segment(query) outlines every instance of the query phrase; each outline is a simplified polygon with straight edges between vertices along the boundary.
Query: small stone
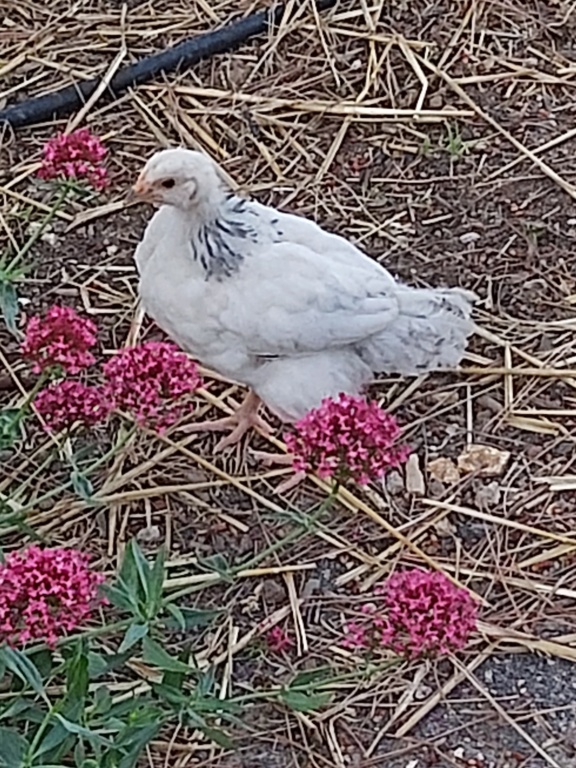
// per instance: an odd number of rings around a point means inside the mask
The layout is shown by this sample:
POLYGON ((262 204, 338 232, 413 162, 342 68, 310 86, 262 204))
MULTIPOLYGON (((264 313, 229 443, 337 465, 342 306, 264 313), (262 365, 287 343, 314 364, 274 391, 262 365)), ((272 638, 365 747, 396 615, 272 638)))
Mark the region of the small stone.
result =
POLYGON ((444 484, 451 485, 458 483, 460 480, 460 474, 456 465, 452 459, 445 457, 440 457, 428 463, 426 469, 430 477, 444 484))
POLYGON ((398 495, 404 491, 404 481, 400 473, 396 470, 391 470, 386 476, 384 480, 385 489, 392 495, 398 495))
POLYGON ((504 451, 491 446, 476 444, 472 444, 458 457, 457 466, 461 473, 466 474, 474 474, 485 477, 496 476, 501 476, 507 465, 511 455, 509 451, 504 451))
POLYGON ((263 584, 262 597, 265 601, 271 605, 278 605, 286 602, 286 591, 283 585, 277 579, 266 579, 263 584))
POLYGON ((501 496, 501 489, 499 484, 496 480, 489 483, 478 488, 475 493, 475 502, 477 507, 481 510, 486 510, 495 507, 499 504, 501 496))
POLYGON ((454 526, 447 517, 443 518, 434 524, 434 529, 437 535, 441 538, 448 538, 453 536, 456 534, 456 530, 455 526, 454 526))
POLYGON ((431 498, 436 499, 443 497, 446 491, 446 488, 443 483, 442 483, 433 477, 431 477, 428 482, 428 494, 431 498))
POLYGON ((468 245, 473 243, 480 239, 481 235, 478 233, 473 231, 469 231, 460 235, 459 239, 462 244, 468 245))
POLYGON ((58 244, 59 240, 57 236, 54 232, 47 231, 41 235, 40 239, 54 249, 58 244))
POLYGON ((136 534, 136 539, 140 542, 147 544, 153 543, 157 541, 161 538, 161 531, 158 525, 151 525, 139 530, 136 534))
POLYGON ((496 399, 489 395, 483 395, 477 399, 478 405, 479 407, 488 411, 495 415, 500 413, 503 407, 501 403, 496 399))
POLYGON ((420 468, 420 462, 417 454, 411 454, 405 466, 406 488, 407 491, 412 494, 421 496, 425 494, 425 482, 424 477, 420 468))
POLYGON ((414 693, 414 699, 418 701, 423 700, 427 698, 432 694, 434 689, 430 686, 422 682, 416 689, 414 693))

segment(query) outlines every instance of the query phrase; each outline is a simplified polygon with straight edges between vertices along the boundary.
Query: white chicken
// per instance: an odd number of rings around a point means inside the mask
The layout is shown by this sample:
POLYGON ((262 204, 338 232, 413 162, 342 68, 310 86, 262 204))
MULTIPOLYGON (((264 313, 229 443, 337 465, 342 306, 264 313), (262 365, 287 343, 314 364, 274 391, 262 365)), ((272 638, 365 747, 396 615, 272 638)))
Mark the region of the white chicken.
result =
POLYGON ((173 148, 152 155, 132 189, 137 196, 158 206, 134 255, 140 275, 140 295, 144 309, 177 344, 211 369, 251 388, 245 401, 233 416, 193 427, 232 431, 218 446, 233 444, 252 426, 264 426, 257 413, 261 401, 282 420, 293 423, 328 396, 359 393, 377 372, 413 375, 458 365, 474 326, 470 317, 475 294, 461 289, 416 289, 399 283, 383 267, 345 239, 325 231, 310 220, 232 195, 218 165, 202 152, 173 148))

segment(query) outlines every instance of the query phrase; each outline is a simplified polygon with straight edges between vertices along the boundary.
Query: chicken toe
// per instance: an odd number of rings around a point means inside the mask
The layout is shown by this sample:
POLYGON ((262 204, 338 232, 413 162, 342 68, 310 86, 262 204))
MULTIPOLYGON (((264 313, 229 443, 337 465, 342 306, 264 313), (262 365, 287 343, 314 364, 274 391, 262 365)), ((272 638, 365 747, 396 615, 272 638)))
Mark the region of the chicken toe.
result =
POLYGON ((258 410, 261 403, 260 399, 251 389, 236 412, 228 416, 216 420, 193 423, 182 428, 182 432, 221 431, 230 430, 230 433, 218 442, 214 450, 219 451, 238 442, 250 429, 257 429, 266 435, 272 434, 272 429, 258 414, 258 410))

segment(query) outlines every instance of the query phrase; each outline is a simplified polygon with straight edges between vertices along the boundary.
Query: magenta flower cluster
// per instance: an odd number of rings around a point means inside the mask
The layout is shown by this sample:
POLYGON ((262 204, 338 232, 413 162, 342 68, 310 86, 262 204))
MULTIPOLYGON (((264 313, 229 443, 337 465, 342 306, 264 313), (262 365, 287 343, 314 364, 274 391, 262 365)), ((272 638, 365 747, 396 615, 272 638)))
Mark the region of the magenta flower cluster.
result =
POLYGON ((104 600, 99 588, 104 579, 103 575, 90 569, 88 556, 75 550, 62 548, 42 549, 37 546, 31 546, 24 550, 9 554, 4 563, 0 565, 0 643, 6 643, 12 646, 22 646, 33 640, 43 640, 52 648, 59 638, 83 624, 104 600))
POLYGON ((104 367, 107 394, 116 409, 130 413, 139 424, 151 426, 162 431, 181 417, 188 399, 201 385, 201 381, 196 364, 172 344, 161 342, 149 342, 139 346, 122 350, 115 355, 104 367))
POLYGON ((40 373, 47 368, 59 367, 71 374, 75 374, 94 363, 95 359, 89 350, 94 347, 97 341, 97 328, 91 320, 79 316, 73 308, 54 306, 49 309, 44 318, 32 316, 27 325, 25 339, 22 346, 22 355, 31 362, 35 373, 40 373))
POLYGON ((68 134, 60 134, 47 141, 43 148, 43 157, 41 166, 38 172, 39 177, 45 180, 85 181, 96 189, 102 189, 108 184, 108 174, 103 162, 108 152, 98 137, 94 135, 87 129, 80 129, 68 134))
POLYGON ((65 379, 59 382, 52 383, 37 394, 34 401, 37 412, 43 418, 47 428, 52 431, 61 431, 68 428, 77 423, 89 428, 105 421, 110 413, 111 404, 103 387, 87 386, 78 380, 65 379))
POLYGON ((465 646, 476 626, 477 604, 467 591, 454 585, 444 574, 415 569, 392 575, 386 582, 375 589, 375 600, 364 605, 361 610, 362 618, 347 625, 345 643, 348 647, 375 650, 379 648, 387 648, 408 658, 433 657, 457 651, 465 646))
POLYGON ((189 397, 201 384, 197 366, 174 345, 162 342, 149 342, 119 351, 103 367, 102 383, 97 386, 89 386, 78 380, 70 377, 80 373, 96 361, 90 350, 97 342, 97 328, 90 320, 80 317, 72 308, 51 307, 44 317, 32 317, 28 324, 22 348, 23 355, 32 362, 34 372, 68 377, 51 383, 35 395, 34 404, 49 430, 58 431, 71 428, 76 423, 91 427, 105 422, 114 409, 130 414, 139 424, 161 430, 175 422, 189 404, 189 397))
POLYGON ((398 466, 408 458, 408 447, 395 445, 401 431, 394 417, 384 411, 375 403, 369 403, 364 398, 341 394, 336 399, 328 398, 296 423, 294 432, 285 435, 286 445, 294 457, 293 465, 296 472, 308 471, 315 472, 322 478, 334 478, 339 481, 351 478, 362 484, 381 477, 391 468, 398 466))
POLYGON ((269 650, 275 653, 280 654, 289 651, 294 645, 293 641, 286 631, 278 625, 275 626, 266 633, 266 642, 269 650))

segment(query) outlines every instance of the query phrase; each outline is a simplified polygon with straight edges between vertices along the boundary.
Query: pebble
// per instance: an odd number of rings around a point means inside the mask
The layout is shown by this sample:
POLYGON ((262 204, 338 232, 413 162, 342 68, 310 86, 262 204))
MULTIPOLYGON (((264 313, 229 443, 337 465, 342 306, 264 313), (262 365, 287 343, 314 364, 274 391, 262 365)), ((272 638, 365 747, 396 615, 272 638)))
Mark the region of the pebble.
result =
POLYGON ((479 233, 472 231, 464 233, 459 237, 460 242, 466 245, 472 244, 480 239, 481 235, 479 233))
POLYGON ((398 495, 404 491, 404 481, 400 473, 396 470, 391 470, 387 475, 384 480, 385 489, 392 495, 398 495))
POLYGON ((478 488, 475 493, 475 502, 477 507, 482 510, 497 506, 499 504, 501 497, 501 489, 499 484, 496 480, 489 483, 478 488))
POLYGON ((136 535, 136 539, 140 542, 145 543, 153 543, 159 540, 161 536, 161 531, 158 525, 150 525, 138 531, 136 535))
POLYGON ((405 466, 406 480, 406 490, 413 495, 424 495, 426 490, 424 477, 420 467, 420 461, 417 454, 411 454, 405 466))

